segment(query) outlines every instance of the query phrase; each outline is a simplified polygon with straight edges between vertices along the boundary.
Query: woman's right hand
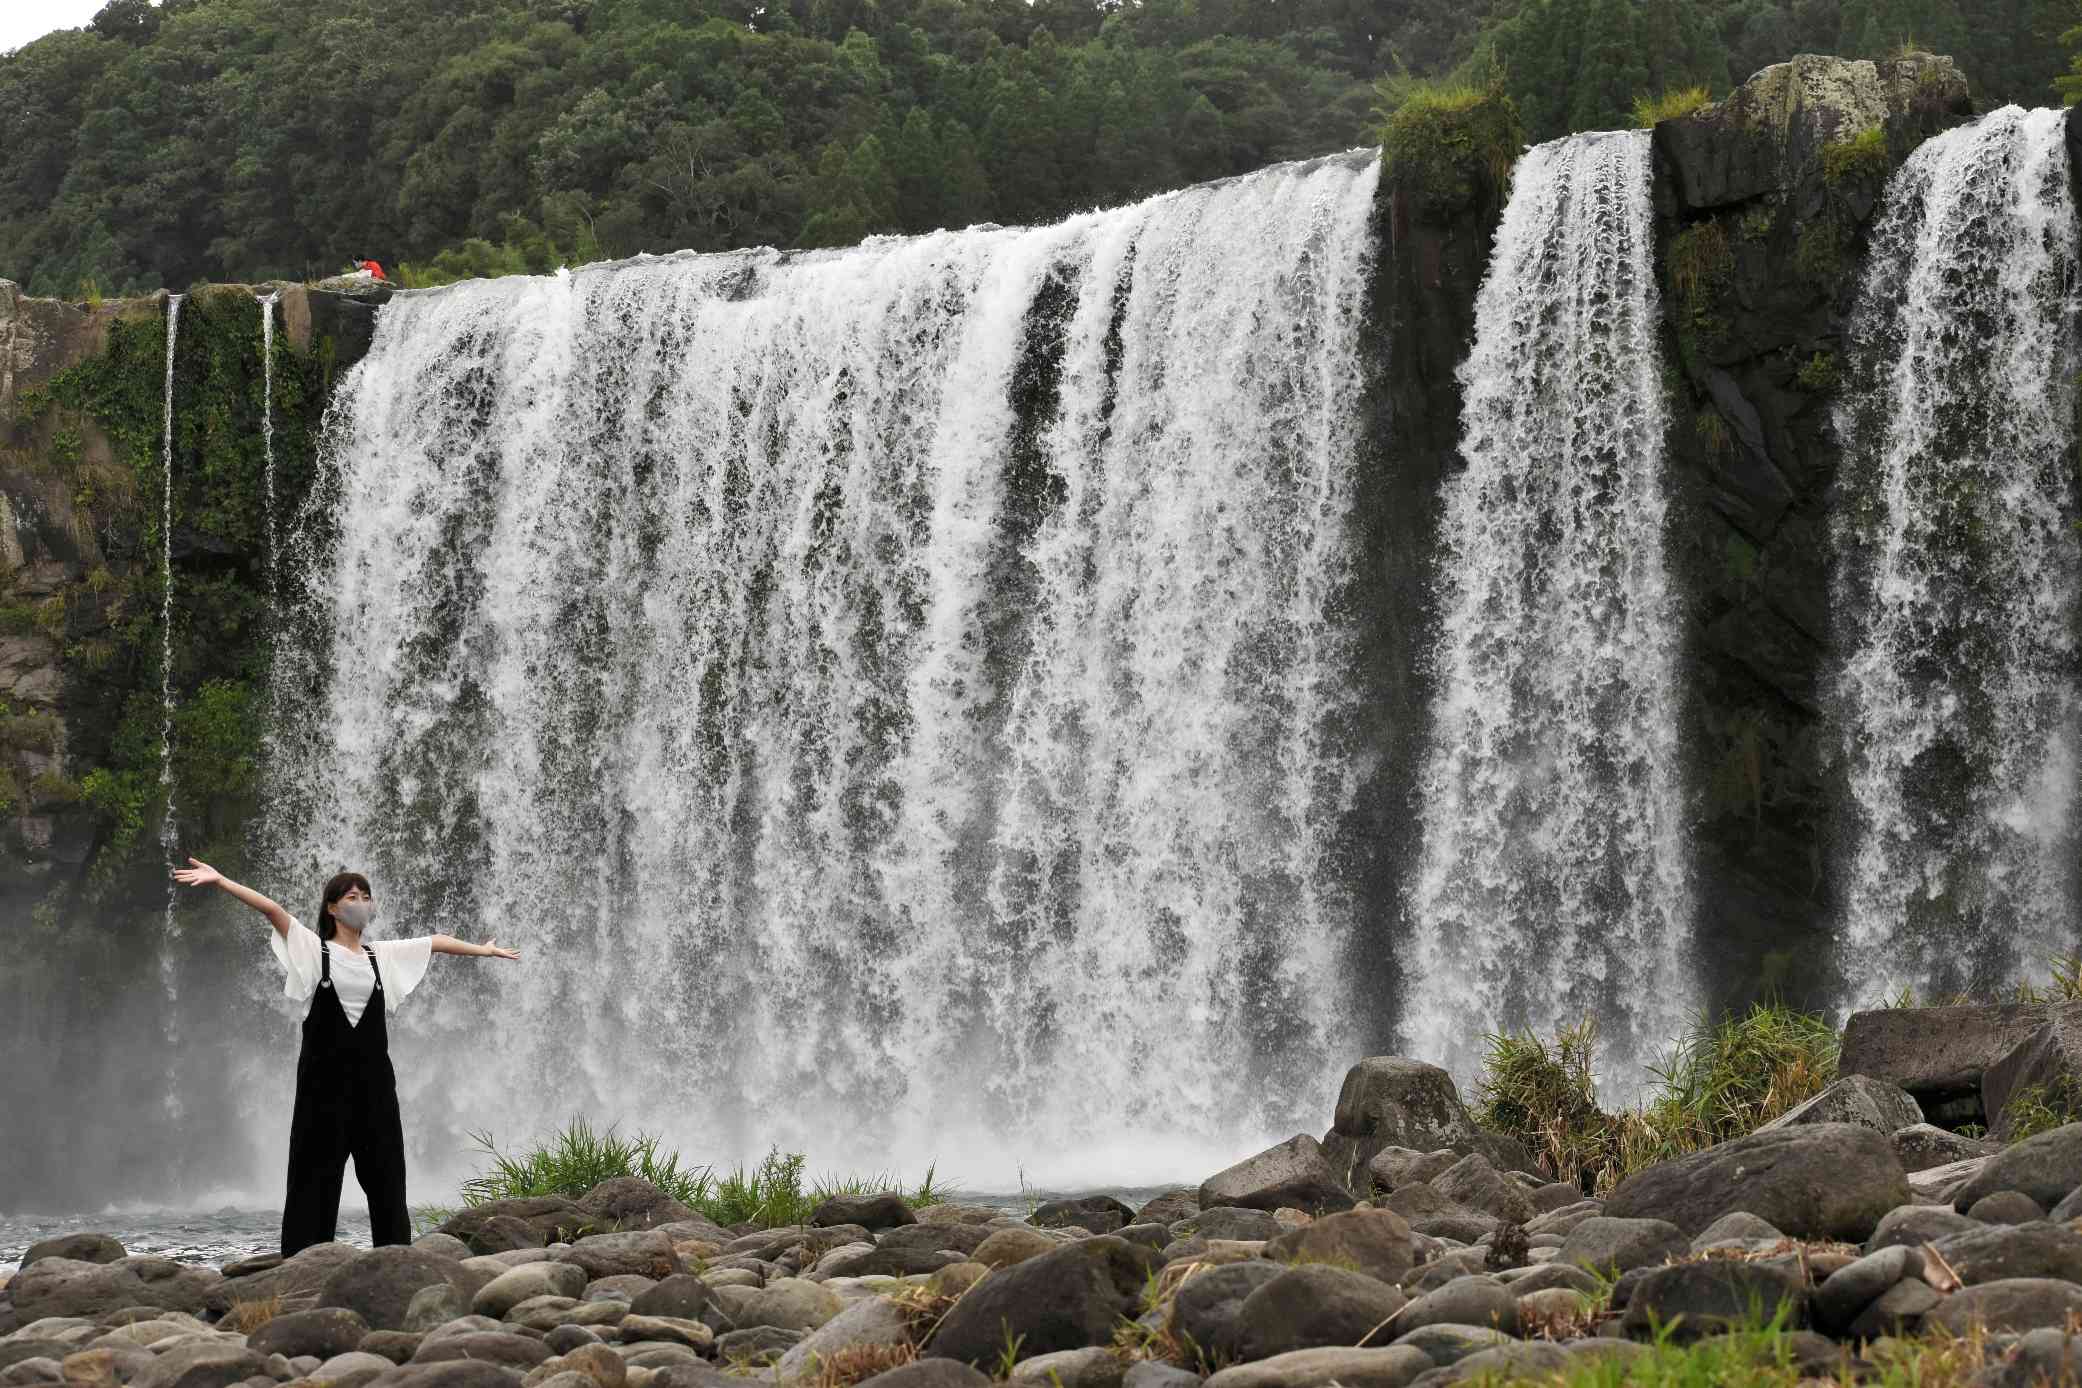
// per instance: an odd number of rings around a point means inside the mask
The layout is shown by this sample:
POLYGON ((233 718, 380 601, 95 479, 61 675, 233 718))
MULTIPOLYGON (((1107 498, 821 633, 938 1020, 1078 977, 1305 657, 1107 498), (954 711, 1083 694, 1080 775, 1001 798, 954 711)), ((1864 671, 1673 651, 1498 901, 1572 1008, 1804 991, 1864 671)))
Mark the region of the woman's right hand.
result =
POLYGON ((207 886, 223 881, 222 875, 215 869, 191 857, 188 860, 190 867, 175 870, 173 876, 176 881, 184 885, 197 886, 207 886))

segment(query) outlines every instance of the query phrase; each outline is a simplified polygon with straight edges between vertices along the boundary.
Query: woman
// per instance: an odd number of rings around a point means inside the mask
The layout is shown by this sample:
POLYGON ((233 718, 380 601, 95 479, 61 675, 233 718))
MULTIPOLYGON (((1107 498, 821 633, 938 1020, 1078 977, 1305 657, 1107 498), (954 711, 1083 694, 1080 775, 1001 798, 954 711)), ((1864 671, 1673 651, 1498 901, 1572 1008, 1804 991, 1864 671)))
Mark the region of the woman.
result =
POLYGON ((214 885, 267 917, 275 932, 270 946, 286 973, 285 996, 312 1001, 303 1025, 289 1147, 288 1179, 281 1242, 283 1256, 335 1238, 344 1164, 351 1155, 370 1210, 373 1244, 404 1244, 410 1240, 402 1131, 393 1070, 387 1051, 387 1009, 418 986, 434 952, 517 960, 520 954, 491 940, 475 945, 442 934, 363 944, 377 912, 368 880, 358 873, 340 872, 325 885, 315 935, 272 900, 190 857, 190 867, 174 871, 175 880, 191 886, 214 885))

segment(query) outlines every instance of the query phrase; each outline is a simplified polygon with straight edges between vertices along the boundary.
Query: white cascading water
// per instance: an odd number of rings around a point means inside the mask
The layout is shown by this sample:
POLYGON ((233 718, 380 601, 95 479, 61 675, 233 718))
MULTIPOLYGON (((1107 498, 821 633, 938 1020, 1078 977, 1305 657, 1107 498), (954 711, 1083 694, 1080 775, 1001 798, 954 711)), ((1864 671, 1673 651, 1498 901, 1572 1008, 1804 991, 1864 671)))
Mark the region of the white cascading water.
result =
POLYGON ((1321 1121, 1352 1052, 1339 963, 1351 914, 1326 855, 1357 774, 1333 734, 1351 699, 1347 635, 1330 610, 1351 563, 1347 530, 1376 160, 1357 154, 1283 167, 1036 229, 975 228, 816 254, 685 255, 401 295, 382 310, 373 349, 338 391, 315 508, 297 521, 316 592, 283 645, 277 687, 324 691, 276 730, 275 814, 294 827, 278 878, 304 898, 342 864, 370 871, 388 929, 499 936, 527 946, 524 964, 445 965, 405 1014, 420 1032, 425 1118, 517 1140, 579 1112, 667 1132, 703 1156, 755 1155, 774 1141, 840 1166, 949 1164, 968 1183, 1194 1173, 1321 1121))
POLYGON ((264 497, 268 587, 271 614, 278 608, 280 595, 274 425, 272 418, 274 318, 279 292, 257 297, 261 311, 263 359, 263 407, 261 424, 264 455, 264 497))
POLYGON ((1416 1051, 1472 1079, 1488 1033, 1529 1029, 1543 1036, 1590 1016, 1600 1020, 1605 1076, 1620 1091, 1639 1081, 1635 1064, 1683 1027, 1696 997, 1688 960, 1691 900, 1683 826, 1677 691, 1678 610, 1663 558, 1666 504, 1648 131, 1573 136, 1531 149, 1519 162, 1477 307, 1476 344, 1462 371, 1465 469, 1447 484, 1441 530, 1430 745, 1420 787, 1421 857, 1406 901, 1414 946, 1403 1026, 1416 1051))
POLYGON ((2075 628, 2082 577, 2072 456, 2077 388, 2077 227, 2059 110, 2006 108, 1922 144, 1889 182, 1851 331, 1851 375, 1834 420, 1846 447, 1836 507, 1837 566, 1834 605, 1842 663, 1833 691, 1850 794, 1839 942, 1853 1000, 1870 1004, 1905 987, 1928 993, 1998 988, 2074 949, 2078 696, 2075 628))
MULTIPOLYGON (((178 1020, 176 958, 178 886, 170 875, 179 862, 172 743, 174 713, 173 676, 171 533, 172 519, 175 352, 183 294, 170 294, 167 301, 163 399, 162 455, 162 509, 160 531, 162 549, 161 660, 162 732, 160 752, 160 785, 164 807, 158 835, 168 874, 160 955, 161 984, 168 1006, 168 1054, 177 1054, 178 1020)), ((166 1098, 169 1114, 178 1119, 182 1105, 178 1085, 168 1084, 166 1098)))

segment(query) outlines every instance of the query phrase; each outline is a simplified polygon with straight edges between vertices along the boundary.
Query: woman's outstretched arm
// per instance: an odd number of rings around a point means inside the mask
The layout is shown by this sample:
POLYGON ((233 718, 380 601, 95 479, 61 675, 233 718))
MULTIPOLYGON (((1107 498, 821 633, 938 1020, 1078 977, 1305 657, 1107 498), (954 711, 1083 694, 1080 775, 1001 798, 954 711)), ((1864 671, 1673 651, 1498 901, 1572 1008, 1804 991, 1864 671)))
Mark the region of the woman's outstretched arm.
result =
POLYGON ((173 873, 174 879, 184 885, 197 886, 214 885, 265 916, 278 934, 286 936, 293 919, 284 908, 264 895, 225 877, 215 869, 191 857, 188 868, 178 869, 173 873))
POLYGON ((465 942, 445 934, 437 934, 431 937, 431 948, 433 952, 480 957, 493 957, 517 961, 520 956, 519 950, 498 946, 494 938, 481 943, 465 942))

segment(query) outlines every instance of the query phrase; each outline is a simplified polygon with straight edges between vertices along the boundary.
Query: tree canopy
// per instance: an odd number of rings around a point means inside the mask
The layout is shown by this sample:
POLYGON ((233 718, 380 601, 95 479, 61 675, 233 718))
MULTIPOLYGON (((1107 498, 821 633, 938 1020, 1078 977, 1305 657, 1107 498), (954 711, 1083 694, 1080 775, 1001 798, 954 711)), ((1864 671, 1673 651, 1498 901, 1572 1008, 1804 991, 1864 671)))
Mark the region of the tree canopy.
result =
POLYGON ((443 278, 647 251, 843 244, 874 233, 1046 218, 1366 142, 1409 78, 1447 75, 1505 86, 1534 138, 1621 124, 1642 94, 1695 83, 1719 94, 1757 68, 1803 50, 1877 56, 1909 41, 1957 56, 1983 99, 2051 101, 2075 0, 1995 0, 1969 15, 1953 0, 823 0, 163 0, 110 0, 87 28, 54 33, 0 58, 0 274, 38 293, 131 292, 204 280, 320 276, 356 257, 422 263, 443 278))

